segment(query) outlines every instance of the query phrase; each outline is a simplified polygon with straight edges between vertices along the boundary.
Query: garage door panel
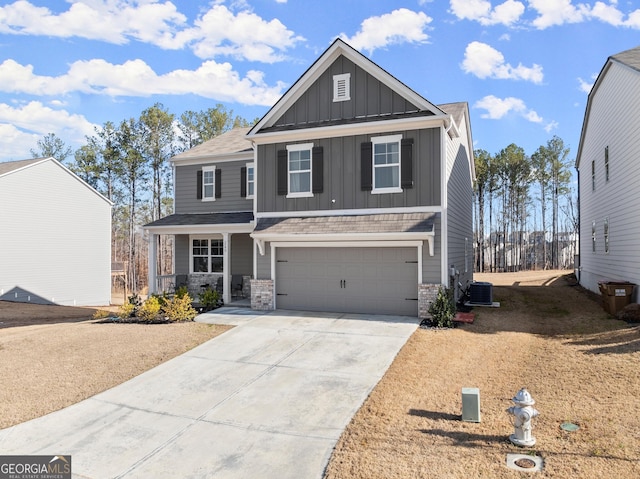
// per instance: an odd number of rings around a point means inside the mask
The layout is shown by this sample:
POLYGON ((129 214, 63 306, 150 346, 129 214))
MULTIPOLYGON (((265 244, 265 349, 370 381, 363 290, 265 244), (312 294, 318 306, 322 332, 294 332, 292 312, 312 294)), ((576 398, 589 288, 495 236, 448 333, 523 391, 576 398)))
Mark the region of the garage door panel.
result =
POLYGON ((388 314, 417 315, 417 248, 363 248, 277 248, 276 278, 277 308, 290 309, 388 314))

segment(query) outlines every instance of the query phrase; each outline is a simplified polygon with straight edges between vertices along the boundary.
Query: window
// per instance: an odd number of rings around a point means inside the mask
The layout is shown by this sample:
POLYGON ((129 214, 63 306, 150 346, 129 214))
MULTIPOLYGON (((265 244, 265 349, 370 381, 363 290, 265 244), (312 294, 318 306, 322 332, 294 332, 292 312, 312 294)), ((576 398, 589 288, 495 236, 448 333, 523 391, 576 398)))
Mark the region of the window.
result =
POLYGON ((605 217, 604 224, 604 245, 605 253, 609 253, 609 219, 605 217))
POLYGON ((304 197, 313 196, 311 189, 312 179, 312 163, 311 158, 313 143, 306 144, 287 145, 288 161, 288 192, 287 197, 304 197))
POLYGON ((215 200, 215 167, 204 167, 202 170, 202 200, 215 200))
POLYGON ((373 154, 373 188, 372 193, 378 193, 401 192, 400 181, 400 147, 401 135, 392 135, 394 136, 376 137, 372 138, 373 154))
POLYGON ((605 167, 605 179, 608 183, 609 179, 609 153, 608 146, 606 146, 605 149, 605 163, 604 161, 605 167))
POLYGON ((223 272, 223 240, 219 239, 203 238, 192 238, 192 247, 191 251, 192 257, 192 273, 210 273, 223 272))
POLYGON ((254 178, 254 167, 253 163, 246 165, 246 198, 253 198, 255 185, 254 178))
POLYGON ((591 167, 592 186, 592 191, 595 191, 595 160, 592 160, 591 167))
POLYGON ((592 252, 596 253, 596 223, 594 220, 592 223, 592 234, 591 232, 592 240, 592 252))
POLYGON ((350 72, 345 74, 335 75, 333 77, 333 101, 336 102, 342 101, 346 101, 350 100, 350 72))

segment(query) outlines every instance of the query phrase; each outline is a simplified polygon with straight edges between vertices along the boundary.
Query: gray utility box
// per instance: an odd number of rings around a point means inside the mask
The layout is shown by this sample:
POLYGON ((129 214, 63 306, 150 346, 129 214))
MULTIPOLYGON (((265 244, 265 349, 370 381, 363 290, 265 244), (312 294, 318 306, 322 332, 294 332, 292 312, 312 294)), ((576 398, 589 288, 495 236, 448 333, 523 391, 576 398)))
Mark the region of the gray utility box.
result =
POLYGON ((479 388, 462 388, 462 421, 473 422, 480 423, 480 395, 479 388))
POLYGON ((486 282, 474 282, 470 284, 470 303, 481 304, 492 304, 492 283, 486 282))

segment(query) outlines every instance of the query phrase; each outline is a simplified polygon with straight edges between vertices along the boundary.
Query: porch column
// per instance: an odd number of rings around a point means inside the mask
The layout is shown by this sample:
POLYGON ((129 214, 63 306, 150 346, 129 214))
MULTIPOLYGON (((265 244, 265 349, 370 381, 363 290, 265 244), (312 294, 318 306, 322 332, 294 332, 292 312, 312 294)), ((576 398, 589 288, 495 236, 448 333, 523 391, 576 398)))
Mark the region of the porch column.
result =
POLYGON ((229 233, 222 233, 223 239, 223 300, 225 304, 229 304, 231 301, 231 286, 230 288, 231 280, 230 268, 231 262, 230 260, 231 256, 231 240, 230 242, 231 234, 229 233))
POLYGON ((148 287, 149 295, 157 293, 157 273, 156 269, 157 257, 157 241, 158 235, 153 233, 149 232, 148 239, 148 287))

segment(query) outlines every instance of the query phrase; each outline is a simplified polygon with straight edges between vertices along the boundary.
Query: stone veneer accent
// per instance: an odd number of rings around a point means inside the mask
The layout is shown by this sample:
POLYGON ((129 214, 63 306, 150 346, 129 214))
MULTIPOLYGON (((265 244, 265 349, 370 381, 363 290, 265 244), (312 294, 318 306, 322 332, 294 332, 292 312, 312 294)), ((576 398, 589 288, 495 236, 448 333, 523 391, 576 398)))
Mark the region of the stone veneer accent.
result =
POLYGON ((203 285, 208 284, 211 289, 215 290, 218 278, 222 276, 222 273, 214 273, 210 274, 189 274, 187 280, 187 287, 188 291, 192 298, 198 301, 198 295, 203 292, 207 288, 202 286, 203 285))
POLYGON ((430 315, 428 311, 430 306, 433 302, 437 296, 438 291, 441 285, 439 284, 418 284, 418 315, 419 319, 423 319, 430 318, 430 315))
POLYGON ((251 308, 255 310, 269 311, 275 309, 274 300, 274 280, 255 280, 251 280, 251 308))
POLYGON ((251 283, 252 279, 250 275, 244 275, 243 278, 243 286, 242 290, 244 299, 245 298, 251 298, 251 283))

